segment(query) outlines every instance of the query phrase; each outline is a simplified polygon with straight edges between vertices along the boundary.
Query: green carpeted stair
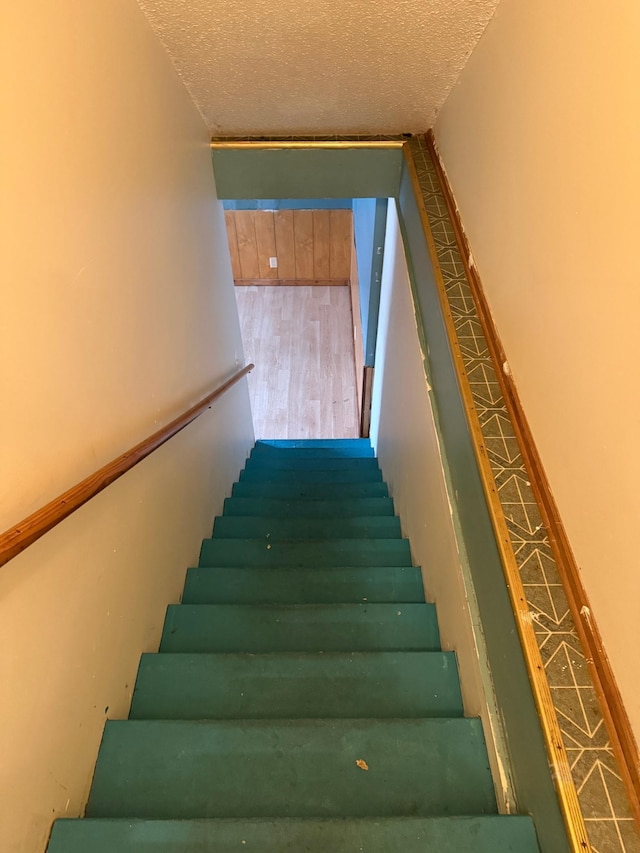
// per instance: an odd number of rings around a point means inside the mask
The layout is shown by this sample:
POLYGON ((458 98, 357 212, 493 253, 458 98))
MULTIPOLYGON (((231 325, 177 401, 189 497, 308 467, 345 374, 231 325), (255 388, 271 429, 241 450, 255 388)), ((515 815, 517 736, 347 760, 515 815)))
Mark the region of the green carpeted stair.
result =
POLYGON ((85 819, 55 821, 48 853, 226 853, 249 850, 271 853, 469 851, 476 853, 538 853, 535 831, 528 816, 498 816, 480 721, 464 717, 455 654, 441 651, 435 607, 425 602, 420 570, 414 565, 368 440, 258 442, 214 526, 213 537, 203 542, 199 567, 188 571, 182 604, 168 607, 159 653, 142 655, 129 720, 106 723, 85 819))

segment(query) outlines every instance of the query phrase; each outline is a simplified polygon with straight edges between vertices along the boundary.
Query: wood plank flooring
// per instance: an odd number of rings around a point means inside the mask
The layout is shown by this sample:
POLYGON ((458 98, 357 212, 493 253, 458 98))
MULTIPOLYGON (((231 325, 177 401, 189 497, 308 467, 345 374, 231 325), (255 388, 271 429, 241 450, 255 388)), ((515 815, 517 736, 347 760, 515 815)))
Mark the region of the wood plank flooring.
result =
POLYGON ((248 377, 256 438, 353 438, 359 435, 354 358, 353 327, 349 286, 236 286, 236 292, 246 360, 256 363, 256 368, 248 377))

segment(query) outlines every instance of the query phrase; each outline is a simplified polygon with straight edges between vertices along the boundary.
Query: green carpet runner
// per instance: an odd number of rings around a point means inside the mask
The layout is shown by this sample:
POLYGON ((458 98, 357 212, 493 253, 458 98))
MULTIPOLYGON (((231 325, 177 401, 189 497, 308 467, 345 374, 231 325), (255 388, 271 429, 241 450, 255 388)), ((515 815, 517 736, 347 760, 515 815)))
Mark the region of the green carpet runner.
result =
POLYGON ((129 720, 106 723, 85 819, 55 821, 48 853, 202 853, 212 851, 398 853, 473 851, 477 853, 538 853, 535 832, 529 817, 498 816, 480 720, 464 718, 455 655, 440 649, 435 607, 425 602, 420 569, 415 566, 368 440, 258 442, 201 552, 200 565, 188 571, 182 603, 168 608, 159 654, 142 655, 129 720))

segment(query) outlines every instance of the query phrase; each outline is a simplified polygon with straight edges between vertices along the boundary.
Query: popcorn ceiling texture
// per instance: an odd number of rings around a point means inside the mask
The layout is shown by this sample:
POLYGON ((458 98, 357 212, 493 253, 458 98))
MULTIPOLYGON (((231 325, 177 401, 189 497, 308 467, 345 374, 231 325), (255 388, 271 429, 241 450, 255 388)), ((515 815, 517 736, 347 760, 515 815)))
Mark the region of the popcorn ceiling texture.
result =
POLYGON ((416 132, 429 128, 500 0, 381 0, 376 4, 361 0, 161 0, 138 0, 213 134, 240 135, 262 134, 273 135, 344 133, 387 133, 416 132))

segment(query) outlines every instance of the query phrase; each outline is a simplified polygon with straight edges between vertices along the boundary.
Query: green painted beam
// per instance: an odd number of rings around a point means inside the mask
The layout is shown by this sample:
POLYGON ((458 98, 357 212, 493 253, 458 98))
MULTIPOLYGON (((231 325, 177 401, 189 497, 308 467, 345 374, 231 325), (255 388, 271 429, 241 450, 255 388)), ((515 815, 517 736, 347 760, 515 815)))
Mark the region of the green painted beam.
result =
POLYGON ((222 199, 325 198, 394 197, 398 194, 403 158, 401 148, 389 149, 260 149, 254 150, 220 149, 212 151, 213 167, 218 198, 222 199))

